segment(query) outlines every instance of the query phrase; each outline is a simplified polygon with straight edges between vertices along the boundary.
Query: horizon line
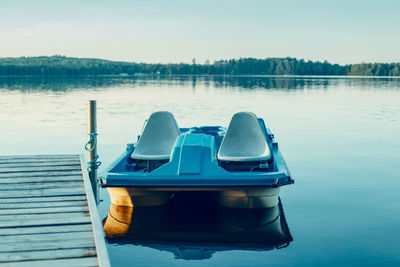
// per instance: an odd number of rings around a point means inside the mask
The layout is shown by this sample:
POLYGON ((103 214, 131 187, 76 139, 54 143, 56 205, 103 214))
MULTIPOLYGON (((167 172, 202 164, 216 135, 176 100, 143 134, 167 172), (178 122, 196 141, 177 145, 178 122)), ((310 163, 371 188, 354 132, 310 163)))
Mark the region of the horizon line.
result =
POLYGON ((306 62, 318 63, 327 63, 333 65, 346 66, 364 64, 399 64, 400 61, 396 62, 395 61, 387 62, 366 62, 362 61, 358 63, 350 63, 344 64, 336 63, 332 63, 327 60, 319 61, 321 60, 314 60, 308 59, 289 56, 283 57, 271 57, 259 58, 255 57, 223 58, 216 60, 210 61, 212 60, 205 60, 204 63, 193 63, 193 60, 198 61, 195 57, 192 59, 192 63, 183 61, 179 62, 169 62, 165 63, 159 62, 143 62, 122 60, 102 58, 98 57, 88 57, 70 56, 58 54, 53 55, 23 56, 14 57, 4 56, 6 57, 0 56, 0 60, 3 59, 8 59, 31 58, 39 58, 41 57, 46 58, 55 57, 75 59, 93 59, 114 62, 132 63, 141 64, 152 64, 156 65, 158 64, 162 65, 175 64, 186 64, 193 65, 191 64, 202 65, 206 65, 206 61, 209 61, 211 65, 216 62, 233 60, 248 59, 264 60, 271 59, 291 59, 302 60, 306 62))

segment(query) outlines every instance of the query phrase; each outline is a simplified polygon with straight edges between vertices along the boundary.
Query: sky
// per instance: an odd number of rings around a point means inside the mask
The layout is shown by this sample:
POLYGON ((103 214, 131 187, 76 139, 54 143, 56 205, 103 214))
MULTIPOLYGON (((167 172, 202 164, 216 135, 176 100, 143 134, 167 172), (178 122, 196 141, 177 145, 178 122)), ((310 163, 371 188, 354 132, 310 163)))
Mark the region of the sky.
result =
POLYGON ((365 62, 400 62, 400 0, 368 0, 301 0, 241 0, 147 0, 113 1, 95 0, 56 0, 46 1, 0 0, 0 57, 39 56, 56 54, 74 57, 87 57, 136 62, 161 63, 191 62, 194 57, 198 63, 223 59, 253 57, 257 58, 278 57, 294 57, 317 61, 327 60, 333 63, 345 64, 365 62))

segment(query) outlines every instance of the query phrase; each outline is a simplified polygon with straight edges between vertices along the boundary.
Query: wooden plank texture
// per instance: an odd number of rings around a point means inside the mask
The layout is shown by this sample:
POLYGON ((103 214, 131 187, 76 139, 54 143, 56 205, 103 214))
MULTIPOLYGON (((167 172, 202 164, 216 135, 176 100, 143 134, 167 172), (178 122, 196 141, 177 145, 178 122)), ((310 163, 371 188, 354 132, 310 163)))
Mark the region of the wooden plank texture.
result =
POLYGON ((45 159, 31 158, 33 159, 27 158, 23 158, 21 159, 12 159, 0 160, 0 165, 6 164, 16 164, 35 163, 48 163, 67 162, 75 162, 78 160, 79 162, 79 159, 73 158, 66 158, 56 159, 48 158, 50 159, 43 158, 45 159))
MULTIPOLYGON (((88 172, 82 172, 85 189, 88 202, 88 206, 90 211, 90 215, 92 220, 92 224, 96 246, 97 255, 99 262, 99 266, 111 266, 105 242, 103 227, 100 221, 97 211, 97 206, 96 202, 89 177, 88 172)), ((80 157, 82 169, 87 169, 86 163, 84 159, 84 154, 80 157)))
POLYGON ((76 160, 69 160, 71 161, 65 160, 67 161, 56 161, 50 162, 46 161, 38 162, 28 162, 20 163, 22 162, 6 163, 0 163, 0 169, 11 168, 23 168, 40 167, 44 166, 45 167, 54 166, 52 167, 65 166, 80 166, 80 162, 76 160))
POLYGON ((68 182, 50 183, 46 182, 38 183, 32 183, 8 184, 4 186, 0 186, 0 191, 21 190, 43 189, 58 188, 83 188, 82 182, 78 181, 66 181, 68 182))
POLYGON ((24 183, 14 184, 16 183, 0 186, 0 191, 21 190, 43 189, 58 188, 82 188, 83 190, 83 186, 81 181, 65 181, 67 182, 51 183, 47 182, 37 183, 24 183))
POLYGON ((14 177, 10 178, 4 177, 0 178, 0 186, 3 186, 3 184, 11 184, 32 183, 59 183, 71 181, 77 181, 81 182, 82 180, 82 176, 76 175, 72 175, 66 176, 68 175, 64 176, 53 176, 45 177, 47 176, 31 177, 14 177))
POLYGON ((75 232, 92 231, 92 227, 89 221, 85 223, 77 224, 56 224, 42 225, 44 224, 38 226, 34 225, 32 226, 19 228, 17 227, 4 228, 0 228, 0 237, 10 236, 14 236, 30 234, 44 234, 55 233, 59 234, 75 232))
POLYGON ((70 258, 66 259, 44 260, 32 260, 15 262, 3 263, 2 266, 9 267, 41 267, 46 266, 69 267, 87 267, 98 266, 98 262, 97 257, 84 257, 80 258, 70 258))
POLYGON ((0 253, 0 263, 3 263, 17 261, 35 260, 54 259, 73 258, 77 258, 95 256, 96 252, 95 248, 77 248, 75 249, 69 249, 47 250, 41 251, 19 252, 12 252, 0 253))
POLYGON ((10 252, 26 252, 42 250, 57 250, 62 249, 85 248, 95 248, 94 239, 83 239, 77 238, 72 240, 71 239, 59 240, 57 242, 45 240, 40 242, 22 242, 14 243, 0 244, 0 259, 1 257, 1 253, 10 252))
POLYGON ((0 265, 11 266, 110 266, 107 252, 105 246, 103 233, 92 191, 85 179, 86 168, 78 155, 39 155, 35 156, 0 156, 0 265), (99 256, 99 250, 104 254, 99 256))
POLYGON ((25 167, 24 166, 14 167, 0 168, 0 173, 8 173, 27 172, 38 172, 57 171, 80 171, 81 169, 79 165, 75 165, 69 166, 45 166, 25 167))
POLYGON ((69 195, 67 196, 39 196, 15 198, 11 198, 11 199, 6 198, 0 199, 0 204, 3 203, 29 203, 50 202, 62 202, 69 201, 82 200, 86 201, 86 196, 84 195, 69 195))
POLYGON ((56 242, 64 240, 79 239, 89 239, 93 241, 93 234, 90 230, 85 232, 69 232, 61 234, 59 233, 50 233, 44 234, 46 233, 34 234, 16 235, 8 236, 4 236, 0 238, 0 244, 11 243, 17 243, 36 242, 49 241, 56 242))
POLYGON ((0 195, 0 199, 7 198, 18 198, 29 197, 50 196, 59 196, 80 195, 84 195, 85 191, 81 188, 52 188, 50 189, 34 189, 26 191, 27 190, 16 190, 2 191, 0 195))
POLYGON ((88 207, 85 205, 81 205, 79 206, 54 207, 45 207, 33 208, 11 209, 3 209, 5 210, 0 209, 0 216, 6 216, 24 214, 48 214, 59 213, 80 212, 88 212, 88 207))
POLYGON ((30 209, 35 212, 35 208, 47 208, 54 207, 52 208, 61 207, 68 207, 87 206, 87 204, 86 200, 73 200, 75 201, 46 202, 38 202, 6 203, 0 203, 0 212, 9 209, 13 210, 24 209, 30 209))
POLYGON ((5 161, 12 159, 19 159, 17 160, 26 159, 71 159, 69 158, 75 159, 79 159, 79 155, 61 154, 57 155, 18 155, 4 156, 0 156, 0 162, 5 161))
POLYGON ((18 217, 15 215, 10 216, 10 219, 0 220, 0 228, 21 227, 35 226, 58 225, 67 225, 74 224, 91 223, 90 218, 85 214, 79 214, 79 217, 75 214, 71 215, 74 217, 63 217, 53 218, 57 216, 50 216, 38 214, 33 219, 21 218, 16 219, 12 220, 11 217, 18 217))
POLYGON ((26 173, 21 172, 7 173, 0 173, 0 178, 4 178, 23 177, 46 177, 57 176, 76 175, 80 175, 82 174, 81 170, 69 171, 61 170, 63 171, 58 170, 55 168, 51 171, 29 172, 24 172, 26 173))

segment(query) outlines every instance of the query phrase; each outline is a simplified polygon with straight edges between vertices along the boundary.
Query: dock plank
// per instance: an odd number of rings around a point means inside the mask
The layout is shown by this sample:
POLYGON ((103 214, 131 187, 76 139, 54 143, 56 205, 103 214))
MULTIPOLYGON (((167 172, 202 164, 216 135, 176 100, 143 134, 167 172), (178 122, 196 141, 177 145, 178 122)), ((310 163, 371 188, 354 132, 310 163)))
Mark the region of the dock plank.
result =
POLYGON ((81 188, 54 188, 56 189, 50 188, 52 189, 33 189, 28 191, 20 190, 16 190, 2 191, 0 195, 0 199, 7 198, 21 198, 25 197, 46 196, 59 196, 80 195, 84 195, 85 193, 83 189, 81 188))
POLYGON ((89 216, 82 215, 78 217, 74 217, 66 218, 68 217, 49 218, 49 216, 37 216, 36 215, 34 219, 28 219, 22 218, 14 220, 1 220, 0 223, 0 228, 24 227, 38 226, 61 225, 79 224, 90 223, 90 218, 87 217, 89 216))
POLYGON ((43 166, 27 167, 23 166, 17 167, 8 167, 0 168, 0 173, 12 173, 33 172, 37 172, 58 171, 81 171, 81 169, 80 165, 63 165, 61 166, 43 166))
POLYGON ((54 203, 72 201, 82 200, 86 201, 86 196, 84 195, 69 195, 67 196, 34 196, 30 197, 14 198, 0 198, 0 204, 11 203, 31 203, 50 202, 56 202, 54 203))
POLYGON ((16 227, 0 228, 0 235, 3 239, 4 236, 12 236, 32 234, 44 234, 55 233, 59 234, 75 232, 79 232, 92 231, 92 227, 89 222, 73 224, 57 224, 57 220, 55 224, 44 225, 42 224, 29 226, 20 228, 16 227))
POLYGON ((85 205, 81 205, 79 206, 75 206, 55 207, 48 207, 30 208, 10 209, 6 209, 4 210, 0 209, 0 219, 1 221, 1 216, 6 216, 22 214, 39 214, 58 213, 73 212, 77 212, 81 211, 88 212, 88 207, 85 205))
POLYGON ((27 172, 18 172, 10 173, 4 172, 6 173, 0 173, 0 178, 4 178, 23 177, 42 177, 61 176, 76 175, 80 175, 82 174, 81 170, 70 171, 62 170, 58 170, 55 168, 51 171, 47 171, 27 172))
POLYGON ((0 162, 9 160, 18 159, 16 160, 27 159, 59 159, 68 158, 79 159, 79 155, 77 154, 62 154, 56 155, 50 154, 52 155, 44 154, 42 155, 16 155, 4 156, 0 156, 0 162))
POLYGON ((23 267, 27 266, 28 267, 40 267, 47 266, 68 267, 72 267, 70 266, 79 267, 83 267, 83 266, 87 267, 98 266, 98 264, 97 257, 86 257, 82 258, 71 258, 67 259, 47 260, 37 260, 21 261, 17 263, 13 262, 1 264, 6 267, 15 267, 13 266, 23 267))
POLYGON ((43 214, 37 213, 39 214, 10 214, 12 215, 4 214, 0 215, 0 226, 3 222, 10 221, 17 221, 28 220, 28 221, 40 219, 46 220, 49 219, 55 219, 62 218, 66 219, 82 217, 86 217, 88 212, 86 211, 80 211, 76 212, 69 212, 59 213, 43 214))
POLYGON ((36 260, 55 259, 76 258, 80 258, 94 256, 96 255, 96 248, 73 248, 71 249, 67 249, 49 250, 41 251, 19 252, 8 252, 4 253, 0 252, 0 263, 3 263, 19 261, 36 260))
POLYGON ((0 244, 0 259, 1 257, 1 253, 12 252, 26 252, 44 250, 57 250, 62 249, 85 248, 95 248, 94 240, 92 238, 88 239, 83 239, 78 238, 71 240, 72 239, 59 240, 56 242, 50 240, 45 240, 38 242, 22 242, 14 243, 0 244))
POLYGON ((47 265, 70 266, 110 266, 101 223, 98 217, 96 204, 90 182, 86 172, 86 164, 79 155, 40 155, 28 156, 0 156, 0 265, 9 266, 43 266, 47 265))
POLYGON ((61 158, 57 159, 47 158, 49 159, 43 158, 30 158, 14 159, 10 159, 0 160, 0 165, 7 164, 18 164, 33 163, 37 163, 39 164, 44 163, 48 163, 67 162, 75 162, 78 160, 79 162, 79 158, 74 158, 61 158))
POLYGON ((14 266, 23 267, 40 267, 47 266, 68 267, 72 267, 70 266, 79 267, 87 267, 98 266, 98 262, 97 257, 85 257, 81 258, 70 258, 66 259, 44 260, 32 260, 15 262, 3 263, 2 265, 6 267, 16 267, 14 266))
POLYGON ((32 161, 18 162, 1 162, 0 160, 0 169, 5 168, 26 167, 30 167, 51 166, 67 166, 72 165, 74 166, 79 165, 80 167, 80 163, 78 159, 75 159, 71 160, 67 160, 47 161, 46 160, 36 161, 30 162, 32 161))
POLYGON ((87 206, 87 202, 84 200, 71 200, 73 201, 47 202, 32 202, 10 203, 0 203, 0 212, 3 210, 5 213, 7 209, 13 210, 24 209, 28 209, 28 208, 34 211, 35 211, 35 208, 51 208, 68 207, 87 206))
POLYGON ((25 176, 19 177, 14 177, 10 178, 4 177, 0 178, 0 185, 5 184, 11 184, 32 183, 60 183, 70 181, 77 181, 81 182, 82 181, 82 177, 78 175, 68 175, 66 176, 53 176, 45 177, 47 176, 31 177, 23 177, 25 176))
POLYGON ((0 244, 11 243, 19 243, 24 242, 22 243, 31 242, 35 242, 50 241, 55 242, 63 240, 80 239, 89 239, 93 240, 93 234, 90 230, 85 232, 72 232, 64 233, 61 235, 58 233, 50 233, 32 234, 18 235, 4 236, 0 238, 0 244))
POLYGON ((65 181, 67 182, 51 183, 46 182, 38 183, 23 183, 17 184, 15 183, 11 184, 7 184, 7 186, 0 186, 0 191, 21 190, 43 189, 62 188, 82 188, 83 190, 83 184, 79 181, 65 181))

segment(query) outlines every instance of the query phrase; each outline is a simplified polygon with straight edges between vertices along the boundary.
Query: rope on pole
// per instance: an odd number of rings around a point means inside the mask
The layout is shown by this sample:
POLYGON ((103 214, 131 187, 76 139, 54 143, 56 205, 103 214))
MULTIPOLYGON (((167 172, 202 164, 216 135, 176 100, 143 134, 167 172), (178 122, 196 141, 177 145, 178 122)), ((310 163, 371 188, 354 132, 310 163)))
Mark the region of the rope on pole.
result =
MULTIPOLYGON (((89 152, 93 152, 95 149, 97 145, 97 133, 89 133, 89 139, 87 143, 85 145, 85 150, 89 152), (90 145, 90 149, 89 147, 90 145)), ((101 161, 96 161, 99 159, 99 155, 96 154, 94 158, 90 161, 87 162, 87 170, 92 169, 99 169, 97 168, 101 165, 101 161)))

